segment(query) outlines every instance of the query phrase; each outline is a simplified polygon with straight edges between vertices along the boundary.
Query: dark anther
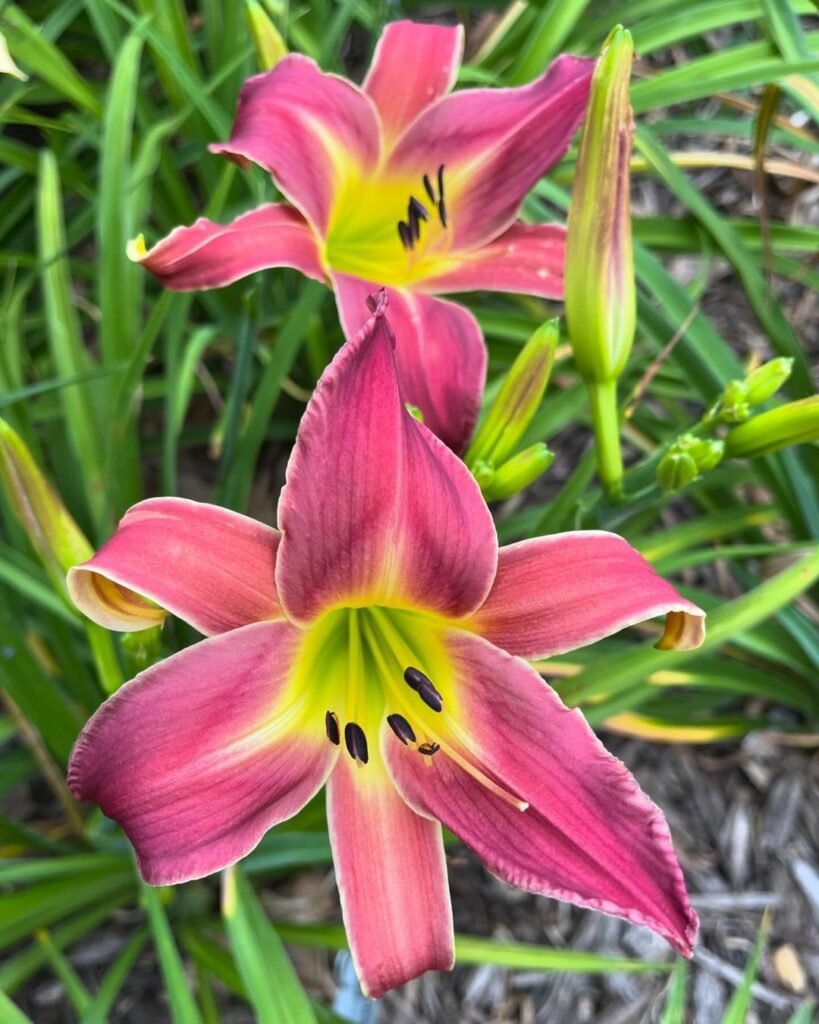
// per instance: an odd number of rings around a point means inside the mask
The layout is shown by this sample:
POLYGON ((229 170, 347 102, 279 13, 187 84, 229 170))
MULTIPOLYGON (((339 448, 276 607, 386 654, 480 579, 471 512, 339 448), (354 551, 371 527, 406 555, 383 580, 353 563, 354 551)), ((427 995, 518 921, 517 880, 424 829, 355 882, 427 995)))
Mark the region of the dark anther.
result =
POLYGON ((430 200, 433 204, 436 202, 436 198, 434 190, 429 177, 426 173, 423 176, 423 181, 424 187, 430 200))
POLYGON ((344 736, 347 749, 350 756, 364 764, 368 763, 368 746, 366 737, 362 728, 355 723, 350 722, 345 725, 344 736))
POLYGON ((443 198, 441 198, 438 203, 438 211, 439 217, 442 227, 447 228, 447 217, 445 203, 443 198))
POLYGON ((409 202, 409 210, 410 214, 415 213, 417 218, 419 218, 424 221, 428 221, 428 212, 425 206, 413 196, 411 196, 409 202))
POLYGON ((392 714, 387 716, 387 721, 392 730, 405 746, 408 742, 415 742, 416 736, 409 722, 402 716, 398 714, 392 714))
POLYGON ((426 209, 416 198, 411 196, 408 205, 408 211, 409 233, 414 242, 420 239, 420 220, 428 221, 428 213, 426 209))
POLYGON ((327 737, 334 745, 340 745, 340 735, 338 718, 336 714, 328 710, 325 715, 325 725, 327 737))
POLYGON ((438 193, 438 198, 440 202, 443 202, 445 196, 444 191, 444 164, 441 164, 438 169, 437 173, 438 193))
POLYGON ((404 679, 411 688, 416 691, 427 706, 437 712, 441 711, 443 704, 442 697, 428 677, 417 669, 410 666, 404 671, 404 679))
POLYGON ((436 743, 424 743, 418 746, 419 753, 426 756, 432 756, 440 749, 440 745, 436 743))
POLYGON ((398 221, 397 228, 401 242, 405 249, 409 250, 413 248, 415 240, 410 226, 403 221, 398 221))

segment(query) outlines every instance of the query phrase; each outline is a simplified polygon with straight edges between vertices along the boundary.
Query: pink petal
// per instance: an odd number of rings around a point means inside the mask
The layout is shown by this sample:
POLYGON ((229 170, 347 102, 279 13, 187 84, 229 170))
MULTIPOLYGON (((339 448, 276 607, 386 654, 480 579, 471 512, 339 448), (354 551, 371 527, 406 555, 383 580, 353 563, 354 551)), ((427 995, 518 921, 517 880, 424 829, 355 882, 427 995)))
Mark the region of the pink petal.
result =
POLYGON ((224 225, 200 217, 191 227, 178 227, 146 252, 139 241, 132 244, 128 254, 147 269, 165 286, 174 290, 183 291, 221 287, 262 269, 280 266, 292 267, 319 281, 325 280, 318 248, 314 235, 304 218, 295 210, 282 204, 265 204, 224 225))
POLYGON ((492 793, 447 757, 445 747, 432 757, 423 757, 394 738, 385 746, 388 766, 402 794, 419 813, 432 814, 475 850, 491 871, 518 887, 626 918, 661 933, 684 955, 690 955, 698 921, 688 902, 683 878, 663 815, 642 792, 625 766, 607 752, 578 711, 569 711, 531 667, 475 636, 452 631, 446 642, 455 667, 461 716, 458 723, 477 752, 482 770, 529 806, 524 812, 492 793))
POLYGON ((579 531, 523 541, 500 549, 498 572, 488 599, 473 621, 475 629, 500 648, 529 659, 544 658, 590 644, 631 625, 666 614, 666 630, 657 647, 694 649, 704 641, 705 613, 680 595, 673 586, 658 576, 648 562, 620 536, 602 531, 579 531))
POLYGON ((450 970, 454 961, 453 925, 440 824, 415 814, 399 796, 381 764, 358 765, 346 756, 341 756, 329 780, 327 795, 328 823, 345 926, 354 962, 364 993, 373 999, 428 970, 450 970))
POLYGON ((527 225, 515 223, 497 238, 477 249, 452 258, 452 268, 434 277, 426 279, 418 286, 429 292, 455 292, 481 289, 529 294, 552 299, 562 299, 564 290, 565 228, 556 224, 527 225))
POLYGON ((323 711, 294 717, 294 703, 301 695, 288 688, 291 668, 302 635, 288 623, 257 623, 199 643, 141 673, 102 705, 81 733, 70 760, 67 781, 76 798, 98 803, 106 815, 121 824, 136 851, 140 872, 149 885, 174 884, 209 874, 238 861, 254 848, 269 828, 297 813, 324 783, 339 752, 325 736, 323 711))
POLYGON ((283 618, 275 584, 275 566, 280 535, 275 529, 221 507, 179 498, 153 498, 135 505, 123 516, 114 535, 89 561, 70 570, 67 583, 73 602, 91 619, 109 629, 133 632, 156 624, 164 619, 163 609, 178 616, 206 635, 218 634, 259 620, 283 618))
POLYGON ((565 152, 584 114, 594 61, 565 55, 557 58, 541 78, 521 88, 464 90, 443 98, 425 111, 402 137, 388 161, 388 173, 421 179, 422 174, 435 175, 440 164, 444 164, 446 204, 452 229, 451 250, 461 251, 479 247, 512 223, 523 198, 533 185, 565 152))
POLYGON ((453 616, 467 615, 481 606, 495 575, 497 546, 493 522, 473 477, 452 452, 406 411, 396 372, 393 335, 383 315, 383 303, 358 335, 344 346, 323 375, 303 416, 279 507, 279 522, 283 537, 277 564, 278 592, 289 619, 305 623, 330 606, 365 604, 419 606, 453 616))
POLYGON ((250 78, 242 88, 232 135, 229 143, 212 145, 210 151, 225 154, 242 164, 253 161, 272 173, 280 190, 298 207, 317 232, 325 234, 335 196, 347 181, 368 174, 376 167, 380 152, 380 126, 374 104, 353 84, 337 76, 323 73, 312 60, 292 53, 283 59, 269 72, 250 78))
POLYGON ((380 37, 363 88, 375 103, 380 113, 386 146, 391 145, 427 106, 453 89, 463 51, 463 30, 461 26, 453 27, 415 23, 410 20, 388 24, 380 37))
MULTIPOLYGON (((478 414, 486 376, 486 351, 480 328, 471 313, 462 306, 407 290, 387 289, 390 304, 388 316, 396 336, 396 359, 404 399, 421 410, 424 424, 457 453, 467 446, 478 414)), ((336 273, 333 278, 339 315, 347 338, 353 337, 366 320, 364 298, 376 290, 376 286, 360 279, 336 273)))

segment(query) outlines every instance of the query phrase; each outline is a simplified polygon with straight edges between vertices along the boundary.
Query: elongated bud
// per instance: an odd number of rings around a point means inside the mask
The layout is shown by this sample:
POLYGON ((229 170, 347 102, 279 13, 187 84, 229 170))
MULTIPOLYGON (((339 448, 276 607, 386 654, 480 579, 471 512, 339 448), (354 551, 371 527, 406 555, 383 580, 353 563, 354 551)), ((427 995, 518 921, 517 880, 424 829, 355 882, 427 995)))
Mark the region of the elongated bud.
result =
POLYGON ((676 440, 659 463, 657 470, 657 481, 665 493, 674 493, 695 480, 703 473, 715 467, 721 461, 724 451, 724 441, 699 438, 691 434, 685 434, 676 440))
POLYGON ((630 161, 634 128, 629 93, 633 46, 630 33, 617 25, 606 40, 592 80, 589 102, 581 140, 568 221, 565 290, 566 314, 576 365, 586 381, 609 382, 619 377, 626 363, 634 337, 636 321, 636 301, 630 211, 630 161))
POLYGON ((258 0, 245 0, 247 17, 256 50, 257 64, 262 71, 270 70, 289 52, 281 35, 273 22, 258 0))
POLYGON ((525 489, 543 474, 551 465, 554 460, 554 454, 542 443, 536 443, 513 457, 496 469, 490 482, 481 489, 487 501, 503 500, 525 489))
POLYGON ((790 377, 793 365, 793 358, 779 357, 764 363, 745 378, 746 400, 749 406, 754 407, 761 404, 774 395, 790 377))
POLYGON ((0 418, 0 482, 11 507, 58 590, 65 594, 65 574, 69 568, 90 558, 93 554, 92 547, 35 461, 24 442, 8 423, 0 418))
POLYGON ((559 320, 553 319, 545 323, 533 333, 513 363, 464 457, 466 463, 473 471, 481 462, 493 467, 505 461, 512 453, 538 409, 549 380, 559 336, 559 320))
POLYGON ((761 414, 729 431, 725 439, 726 455, 735 458, 757 458, 789 446, 819 440, 819 394, 787 404, 761 414))

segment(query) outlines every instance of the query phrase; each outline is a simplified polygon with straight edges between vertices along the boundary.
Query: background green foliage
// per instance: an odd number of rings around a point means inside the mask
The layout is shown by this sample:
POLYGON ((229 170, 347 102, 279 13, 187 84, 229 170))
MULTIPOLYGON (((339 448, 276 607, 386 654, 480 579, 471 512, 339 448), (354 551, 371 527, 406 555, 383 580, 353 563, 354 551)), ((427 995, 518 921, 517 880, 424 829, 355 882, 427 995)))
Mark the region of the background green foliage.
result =
MULTIPOLYGON (((142 496, 185 493, 272 518, 276 496, 267 474, 292 442, 307 396, 341 340, 331 293, 289 271, 267 272, 223 290, 191 295, 165 293, 125 256, 126 241, 144 229, 150 242, 201 213, 224 220, 274 194, 269 179, 206 154, 207 142, 228 138, 239 85, 258 68, 244 5, 213 0, 63 0, 59 3, 0 4, 0 29, 29 81, 0 81, 0 195, 0 414, 20 433, 93 543, 105 541, 123 511, 142 496)), ((517 84, 535 77, 560 49, 593 55, 617 21, 631 28, 640 60, 632 94, 639 125, 634 165, 672 195, 674 216, 637 218, 635 225, 640 302, 637 342, 620 388, 625 403, 647 369, 674 338, 623 431, 631 453, 625 505, 607 505, 595 484, 593 453, 577 447, 578 428, 589 425, 585 394, 567 353, 559 360, 546 399, 521 443, 575 444, 525 502, 498 510, 503 541, 583 526, 618 530, 710 613, 708 640, 696 652, 659 652, 625 634, 562 659, 547 668, 567 701, 581 704, 594 725, 626 711, 640 714, 619 723, 687 741, 740 736, 750 729, 815 732, 819 723, 819 641, 799 597, 819 576, 817 451, 807 445, 750 463, 726 461, 676 497, 661 494, 654 475, 664 447, 698 420, 729 380, 744 377, 752 353, 738 330, 727 338, 701 308, 713 261, 727 260, 743 290, 749 316, 772 354, 795 359, 783 398, 810 395, 809 357, 776 298, 793 285, 816 287, 817 228, 725 216, 693 183, 683 165, 693 139, 713 156, 774 146, 792 162, 819 152, 819 141, 792 112, 819 113, 819 36, 799 23, 813 8, 808 0, 641 0, 610 4, 553 0, 508 7, 460 77, 460 84, 517 84), (696 257, 698 272, 685 288, 667 270, 674 256, 696 257), (727 29, 716 48, 706 33, 727 29)), ((0 647, 5 711, 0 716, 0 796, 41 775, 58 797, 48 821, 24 824, 0 813, 1 991, 12 995, 45 964, 63 983, 79 1020, 104 1022, 138 955, 152 943, 175 1022, 217 1021, 214 979, 249 1002, 261 1022, 333 1020, 331 1012, 307 999, 254 892, 253 881, 278 878, 306 865, 330 863, 321 803, 273 833, 227 878, 222 914, 201 885, 160 892, 140 886, 122 837, 97 812, 76 808, 59 781, 75 735, 104 696, 144 665, 194 639, 180 624, 126 641, 87 628, 38 560, 7 500, 0 494, 0 647), (64 952, 121 908, 138 904, 145 912, 96 992, 88 992, 64 952)), ((325 68, 360 76, 385 19, 426 14, 420 3, 393 8, 378 0, 321 0, 280 8, 271 0, 268 8, 288 45, 312 56, 325 68)), ((466 299, 484 328, 490 352, 490 396, 528 335, 556 309, 541 300, 480 294, 466 299)), ((460 937, 458 959, 548 970, 643 970, 641 963, 460 937)), ((523 215, 532 222, 564 218, 575 158, 572 152, 524 203, 523 215)), ((345 941, 339 926, 279 924, 285 941, 339 948, 345 941)), ((676 979, 664 1020, 681 1020, 682 980, 676 979)), ((454 9, 470 26, 490 7, 477 1, 454 9)), ((0 994, 0 1019, 26 1019, 0 994)))

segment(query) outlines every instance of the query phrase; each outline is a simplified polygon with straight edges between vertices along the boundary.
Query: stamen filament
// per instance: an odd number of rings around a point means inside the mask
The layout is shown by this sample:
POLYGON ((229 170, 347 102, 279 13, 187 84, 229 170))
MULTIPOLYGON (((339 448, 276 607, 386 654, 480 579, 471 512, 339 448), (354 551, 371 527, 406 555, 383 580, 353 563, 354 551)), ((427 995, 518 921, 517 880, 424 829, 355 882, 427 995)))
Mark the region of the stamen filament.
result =
MULTIPOLYGON (((482 770, 461 754, 457 747, 448 743, 442 735, 424 723, 424 730, 430 738, 430 742, 419 745, 419 751, 422 746, 436 745, 439 749, 443 747, 448 757, 491 792, 520 811, 525 811, 529 804, 506 790, 486 775, 482 770)), ((383 674, 385 686, 389 687, 392 695, 401 707, 412 716, 414 712, 409 708, 403 688, 395 684, 396 673, 392 672, 386 660, 372 625, 365 620, 363 624, 368 637, 370 649, 383 674)), ((404 651, 409 652, 410 662, 418 660, 408 650, 405 640, 384 613, 375 608, 369 608, 370 614, 378 620, 382 628, 386 628, 404 650, 400 660, 391 646, 390 650, 400 669, 399 678, 403 675, 402 663, 404 651)), ((446 721, 451 725, 451 716, 446 721)))

